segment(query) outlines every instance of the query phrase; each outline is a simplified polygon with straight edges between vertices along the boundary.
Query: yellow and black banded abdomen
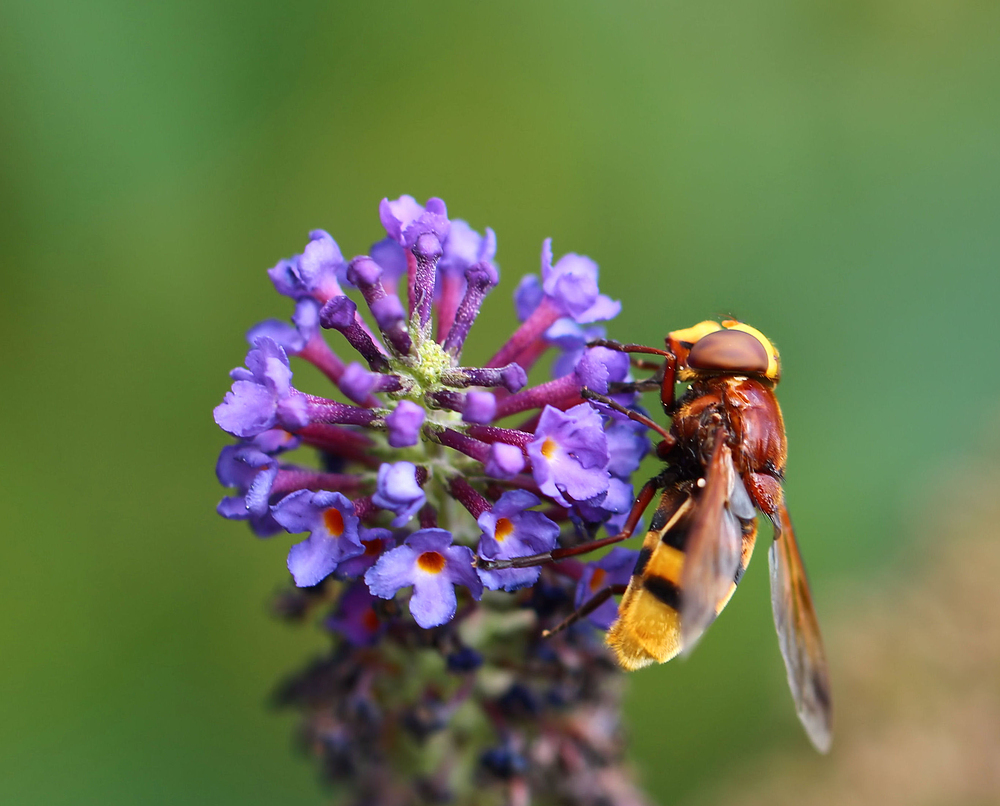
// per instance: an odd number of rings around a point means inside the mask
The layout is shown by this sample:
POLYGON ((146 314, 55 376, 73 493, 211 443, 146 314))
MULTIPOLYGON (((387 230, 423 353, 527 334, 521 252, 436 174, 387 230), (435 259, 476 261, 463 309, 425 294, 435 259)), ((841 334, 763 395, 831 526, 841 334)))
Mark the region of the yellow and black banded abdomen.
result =
MULTIPOLYGON (((646 534, 634 572, 619 606, 619 616, 608 632, 606 642, 614 651, 621 666, 628 670, 634 670, 657 662, 664 663, 682 650, 680 616, 682 591, 681 584, 685 556, 683 548, 692 508, 686 503, 679 504, 669 493, 665 493, 654 515, 651 529, 646 534)), ((756 538, 756 520, 742 522, 742 555, 732 585, 716 606, 716 615, 720 613, 729 601, 751 558, 756 538)))

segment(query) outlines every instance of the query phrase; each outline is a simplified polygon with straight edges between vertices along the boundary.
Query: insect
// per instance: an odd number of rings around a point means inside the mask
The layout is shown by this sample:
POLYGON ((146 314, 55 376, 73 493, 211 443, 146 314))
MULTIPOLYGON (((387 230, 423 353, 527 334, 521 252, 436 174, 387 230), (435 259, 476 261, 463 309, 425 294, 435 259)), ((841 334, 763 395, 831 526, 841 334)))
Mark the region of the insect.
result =
POLYGON ((651 378, 618 386, 614 391, 659 391, 663 409, 672 419, 670 430, 602 395, 584 389, 584 397, 614 409, 656 431, 662 438, 656 454, 667 463, 663 471, 644 485, 619 535, 537 555, 503 561, 478 561, 482 567, 515 567, 557 561, 629 538, 658 491, 660 496, 628 586, 602 589, 553 632, 588 614, 613 595, 622 594, 618 618, 607 634, 607 642, 624 668, 632 670, 688 652, 730 600, 751 558, 757 535, 757 509, 773 523, 774 539, 769 550, 772 608, 780 646, 797 712, 815 748, 826 753, 831 743, 832 708, 827 664, 807 578, 783 495, 786 443, 782 414, 773 390, 780 377, 780 356, 771 342, 756 329, 736 320, 709 321, 668 334, 666 350, 602 340, 593 344, 627 352, 662 356, 663 364, 645 359, 634 360, 636 367, 656 370, 651 378), (691 384, 680 398, 675 397, 676 380, 691 384))

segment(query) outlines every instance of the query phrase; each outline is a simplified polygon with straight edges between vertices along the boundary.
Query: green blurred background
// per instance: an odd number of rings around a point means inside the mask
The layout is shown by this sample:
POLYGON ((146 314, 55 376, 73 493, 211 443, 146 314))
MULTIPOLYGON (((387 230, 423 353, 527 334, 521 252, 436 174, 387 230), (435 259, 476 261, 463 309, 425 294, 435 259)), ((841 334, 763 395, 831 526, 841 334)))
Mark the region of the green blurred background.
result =
MULTIPOLYGON (((995 425, 1000 395, 996 326, 1000 245, 1000 4, 970 0, 764 0, 741 2, 382 3, 8 0, 0 6, 0 202, 3 462, 0 468, 4 576, 0 633, 0 802, 15 804, 319 804, 325 801, 311 765, 291 748, 292 719, 264 707, 271 683, 323 647, 322 635, 273 622, 264 604, 284 580, 285 540, 256 541, 244 526, 218 519, 214 461, 225 438, 210 418, 245 350, 242 333, 258 320, 291 312, 262 271, 300 249, 312 227, 327 228, 350 256, 380 237, 376 204, 385 195, 443 196, 453 216, 496 229, 506 288, 488 301, 469 350, 482 359, 514 322, 508 293, 522 272, 537 271, 540 241, 593 256, 602 266, 602 289, 625 304, 612 336, 657 345, 668 330, 730 312, 762 328, 781 347, 785 372, 781 392, 791 444, 788 492, 824 622, 833 633, 857 591, 877 587, 919 565, 913 526, 938 503, 938 479, 963 463, 995 425)), ((750 769, 769 753, 810 754, 795 720, 772 633, 763 558, 755 563, 735 602, 689 660, 634 674, 629 703, 636 765, 659 802, 692 799, 727 772, 750 769)))

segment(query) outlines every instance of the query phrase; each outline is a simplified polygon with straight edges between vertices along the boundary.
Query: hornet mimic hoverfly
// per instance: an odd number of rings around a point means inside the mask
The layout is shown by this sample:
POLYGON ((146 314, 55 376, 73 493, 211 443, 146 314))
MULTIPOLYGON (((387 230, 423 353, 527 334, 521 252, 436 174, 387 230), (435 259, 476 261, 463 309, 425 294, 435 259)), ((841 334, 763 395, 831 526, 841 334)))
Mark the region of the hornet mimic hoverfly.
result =
POLYGON ((780 377, 779 352, 757 329, 731 319, 719 323, 709 321, 668 334, 666 350, 602 340, 591 344, 627 352, 663 356, 663 364, 637 359, 635 366, 656 371, 648 380, 618 385, 613 391, 659 391, 664 411, 673 419, 669 430, 604 396, 585 389, 582 395, 646 425, 662 437, 656 452, 667 463, 663 471, 643 486, 619 535, 537 555, 506 560, 476 560, 484 568, 522 567, 557 561, 627 539, 658 491, 660 497, 628 586, 604 588, 555 630, 559 630, 589 613, 613 595, 623 594, 617 618, 606 638, 621 665, 630 671, 690 650, 729 601, 752 555, 757 535, 756 509, 773 523, 774 537, 769 552, 773 616, 796 710, 812 743, 823 753, 831 743, 831 694, 826 660, 805 571, 783 495, 786 442, 781 412, 773 390, 780 377), (675 399, 676 381, 691 383, 685 394, 675 399))

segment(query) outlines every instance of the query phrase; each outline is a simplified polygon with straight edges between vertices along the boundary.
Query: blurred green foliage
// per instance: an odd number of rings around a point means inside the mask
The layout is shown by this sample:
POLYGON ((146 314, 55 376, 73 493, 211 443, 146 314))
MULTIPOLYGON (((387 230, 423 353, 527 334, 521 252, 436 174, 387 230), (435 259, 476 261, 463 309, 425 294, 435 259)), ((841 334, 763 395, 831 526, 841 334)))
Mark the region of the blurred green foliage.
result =
MULTIPOLYGON (((508 293, 522 272, 536 271, 541 238, 553 235, 556 252, 583 251, 602 264, 602 289, 625 304, 612 336, 656 345, 667 330, 733 312, 770 334, 782 350, 786 375, 780 391, 791 441, 788 491, 824 617, 831 617, 845 580, 878 579, 906 554, 905 517, 913 502, 932 495, 938 470, 979 439, 1000 392, 995 329, 1000 246, 999 5, 975 0, 853 0, 725 2, 380 3, 9 0, 0 7, 0 243, 3 251, 0 323, 5 459, 0 468, 5 567, 0 624, 0 802, 16 804, 318 804, 324 800, 309 765, 290 750, 290 719, 263 708, 271 683, 323 646, 321 635, 273 623, 263 603, 283 581, 287 540, 256 541, 244 527, 215 517, 214 457, 225 440, 210 418, 244 352, 243 331, 262 318, 290 313, 262 270, 302 247, 310 227, 328 228, 348 255, 364 251, 377 236, 380 197, 441 195, 454 215, 498 232, 505 288, 488 301, 468 349, 482 359, 514 323, 508 293)), ((636 764, 662 803, 778 745, 810 752, 796 725, 773 636, 761 557, 739 595, 690 660, 635 674, 631 696, 636 764)))

